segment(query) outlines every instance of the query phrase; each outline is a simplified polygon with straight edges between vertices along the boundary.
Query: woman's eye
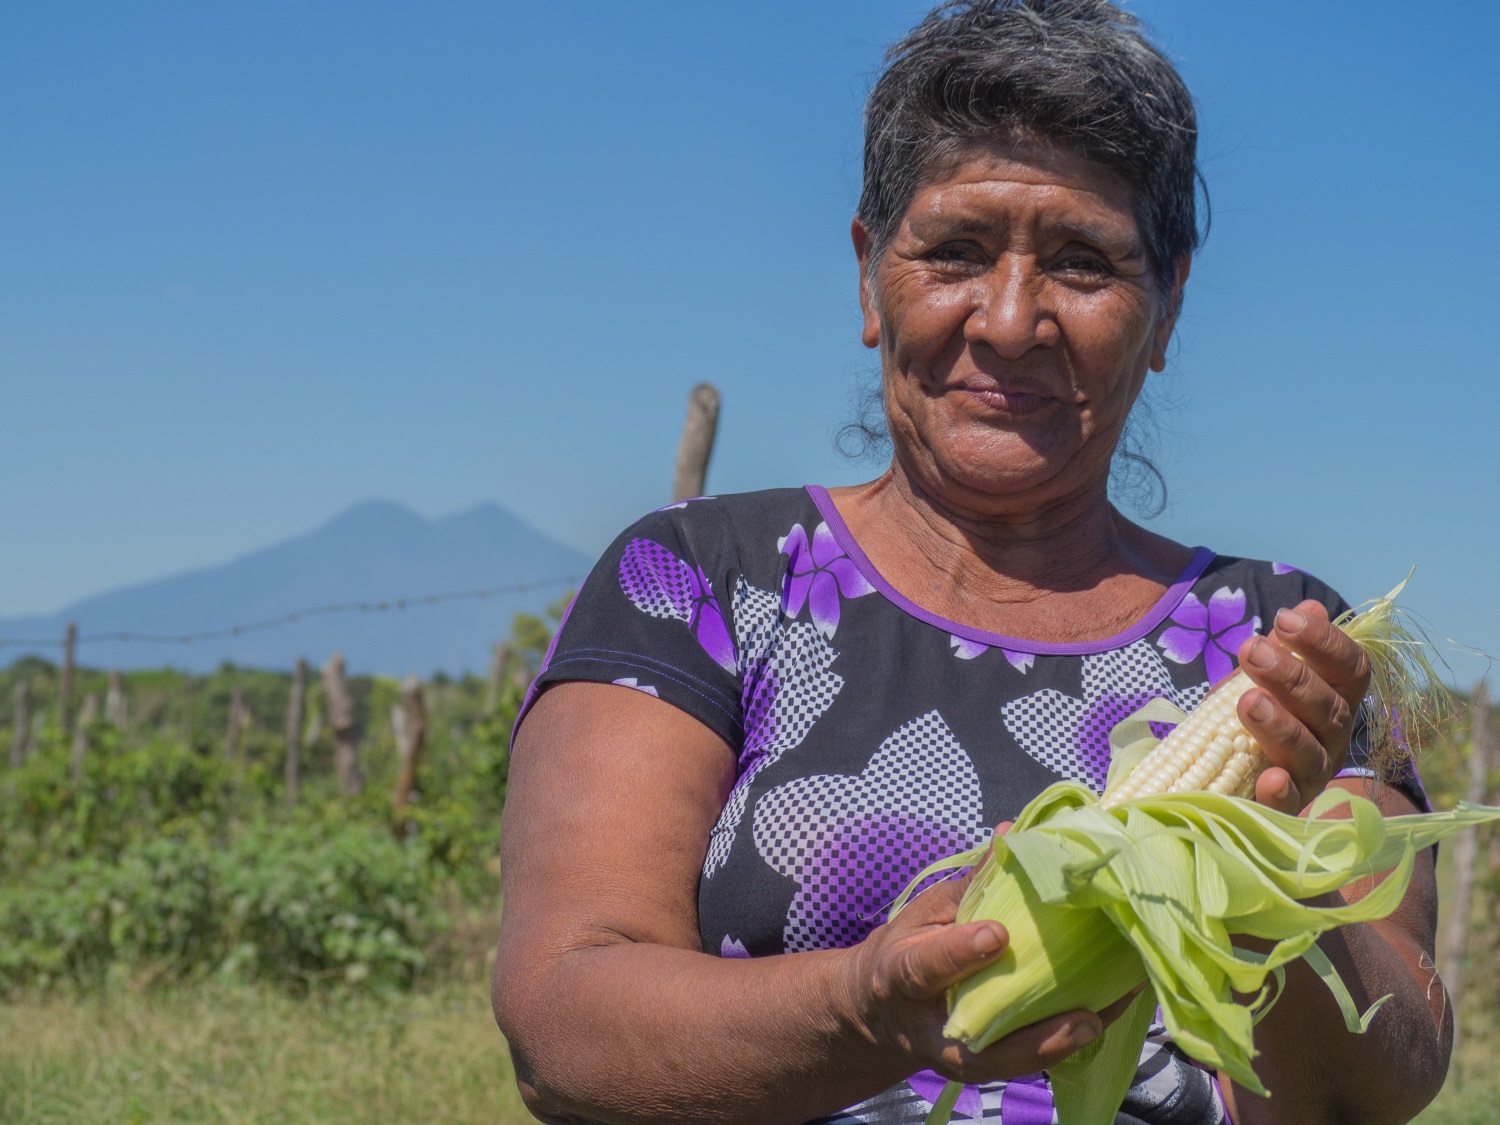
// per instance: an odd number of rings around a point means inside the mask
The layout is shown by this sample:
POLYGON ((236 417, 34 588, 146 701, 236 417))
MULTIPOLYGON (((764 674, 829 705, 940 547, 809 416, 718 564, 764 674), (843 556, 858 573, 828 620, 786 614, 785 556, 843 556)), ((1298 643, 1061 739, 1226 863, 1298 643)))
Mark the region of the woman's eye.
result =
POLYGON ((1112 274, 1113 270, 1107 260, 1097 255, 1076 253, 1064 255, 1059 261, 1060 267, 1067 272, 1083 276, 1102 277, 1112 274))
POLYGON ((982 261, 982 255, 978 247, 971 244, 961 243, 948 243, 937 247, 928 255, 931 260, 942 262, 961 264, 977 263, 982 261))

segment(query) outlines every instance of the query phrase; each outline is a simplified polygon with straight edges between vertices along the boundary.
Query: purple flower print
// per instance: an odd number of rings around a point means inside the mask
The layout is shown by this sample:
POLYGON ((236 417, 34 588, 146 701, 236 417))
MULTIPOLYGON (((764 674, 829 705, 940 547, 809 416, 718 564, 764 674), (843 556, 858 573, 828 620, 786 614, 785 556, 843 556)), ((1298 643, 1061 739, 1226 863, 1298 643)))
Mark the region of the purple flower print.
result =
POLYGON ((826 639, 833 639, 840 617, 840 597, 859 597, 873 592, 874 587, 862 576, 824 521, 814 531, 811 544, 801 524, 794 525, 788 535, 778 541, 778 549, 789 558, 788 572, 783 591, 782 607, 788 617, 797 618, 805 603, 809 606, 814 625, 826 639))
POLYGON ((1024 674, 1033 666, 1035 659, 1034 654, 1014 651, 1002 648, 1003 654, 1012 667, 1024 674))
POLYGON ((956 635, 950 635, 950 646, 954 651, 954 656, 963 660, 972 660, 989 650, 990 646, 983 643, 960 637, 956 635))
MULTIPOLYGON (((911 1088, 922 1098, 930 1104, 935 1104, 940 1096, 947 1080, 933 1070, 923 1070, 912 1075, 906 1080, 911 1088)), ((984 1107, 980 1088, 976 1085, 965 1085, 962 1090, 953 1109, 958 1113, 971 1118, 978 1118, 982 1115, 984 1107)))
MULTIPOLYGON (((958 659, 971 660, 981 655, 992 647, 986 644, 954 635, 950 635, 950 646, 958 659)), ((1024 674, 1034 665, 1034 654, 1014 651, 1002 647, 1000 651, 1011 666, 1024 674)))
POLYGON ((1242 643, 1260 628, 1258 615, 1245 620, 1246 602, 1243 590, 1221 587, 1212 594, 1206 607, 1190 592, 1170 617, 1175 624, 1163 631, 1158 643, 1168 658, 1180 664, 1187 664, 1202 655, 1210 683, 1216 684, 1234 671, 1236 654, 1242 643))
POLYGON ((676 619, 686 623, 709 656, 728 671, 736 670, 735 649, 709 579, 701 568, 691 567, 665 547, 649 539, 635 538, 627 545, 619 566, 619 580, 622 591, 638 609, 654 617, 676 619))
POLYGON ((1054 1118, 1054 1100, 1052 1092, 1044 1074, 1037 1073, 1014 1079, 1008 1082, 1002 1094, 1001 1109, 1001 1120, 1009 1125, 1050 1125, 1054 1118))
POLYGON ((692 613, 689 624, 700 644, 712 659, 722 667, 732 672, 736 670, 736 661, 734 645, 708 578, 701 568, 692 568, 691 575, 694 589, 692 613))

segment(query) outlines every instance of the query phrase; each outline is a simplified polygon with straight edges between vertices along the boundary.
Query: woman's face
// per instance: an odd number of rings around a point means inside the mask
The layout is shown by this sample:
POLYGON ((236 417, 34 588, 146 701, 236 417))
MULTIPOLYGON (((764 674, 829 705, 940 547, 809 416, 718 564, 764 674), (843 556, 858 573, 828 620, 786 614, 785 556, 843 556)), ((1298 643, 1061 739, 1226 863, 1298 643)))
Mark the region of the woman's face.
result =
POLYGON ((862 269, 863 341, 881 349, 885 403, 897 457, 922 487, 978 514, 1026 514, 1104 486, 1115 445, 1148 370, 1161 370, 1187 265, 1180 265, 1175 293, 1160 294, 1134 217, 1132 188, 1116 173, 1069 152, 1041 146, 1021 146, 999 153, 979 152, 958 163, 949 174, 919 189, 871 277, 867 231, 855 220, 854 238, 862 269))

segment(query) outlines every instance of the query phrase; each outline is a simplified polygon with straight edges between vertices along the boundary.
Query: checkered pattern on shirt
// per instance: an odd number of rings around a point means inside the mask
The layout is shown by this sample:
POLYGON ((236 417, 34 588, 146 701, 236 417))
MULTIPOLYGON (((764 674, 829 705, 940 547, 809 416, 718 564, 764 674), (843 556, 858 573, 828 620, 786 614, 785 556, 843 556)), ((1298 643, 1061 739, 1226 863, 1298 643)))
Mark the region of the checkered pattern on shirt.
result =
POLYGON ((982 795, 973 763, 937 710, 906 723, 886 739, 860 775, 807 775, 769 791, 755 804, 753 838, 760 855, 770 866, 798 882, 784 931, 786 952, 852 946, 883 920, 891 902, 921 870, 933 861, 972 847, 990 835, 982 820, 982 795))
POLYGON ((621 589, 637 608, 653 617, 691 621, 695 592, 693 578, 686 564, 665 547, 649 539, 635 538, 630 541, 621 557, 618 576, 621 589))
POLYGON ((1114 726, 1152 698, 1166 698, 1189 711, 1206 695, 1210 685, 1203 683, 1180 689, 1174 686, 1169 672, 1152 645, 1140 640, 1126 647, 1084 657, 1082 671, 1083 698, 1073 697, 1050 687, 1008 702, 1000 708, 1006 730, 1031 757, 1063 778, 1099 787, 1108 766, 1108 734, 1114 726))
POLYGON ((788 620, 780 614, 780 596, 751 587, 740 577, 734 600, 734 618, 740 658, 745 718, 742 771, 711 834, 702 874, 710 878, 727 860, 746 807, 750 785, 757 774, 801 743, 817 720, 826 712, 845 682, 831 667, 838 654, 811 624, 788 620))

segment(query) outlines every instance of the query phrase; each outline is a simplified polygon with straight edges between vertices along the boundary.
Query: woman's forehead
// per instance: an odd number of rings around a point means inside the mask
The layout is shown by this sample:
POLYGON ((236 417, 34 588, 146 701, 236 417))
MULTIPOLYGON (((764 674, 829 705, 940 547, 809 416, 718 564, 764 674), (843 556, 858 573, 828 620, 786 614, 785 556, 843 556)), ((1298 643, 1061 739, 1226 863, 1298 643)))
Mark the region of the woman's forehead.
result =
POLYGON ((922 182, 909 205, 904 223, 915 228, 933 224, 977 232, 1028 214, 1044 221, 1078 224, 1114 239, 1138 239, 1134 208, 1136 194, 1126 179, 1113 169, 1068 150, 1038 145, 1009 145, 1001 149, 978 149, 950 159, 922 182))

